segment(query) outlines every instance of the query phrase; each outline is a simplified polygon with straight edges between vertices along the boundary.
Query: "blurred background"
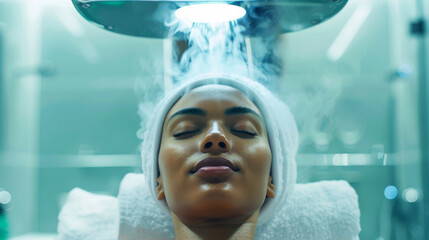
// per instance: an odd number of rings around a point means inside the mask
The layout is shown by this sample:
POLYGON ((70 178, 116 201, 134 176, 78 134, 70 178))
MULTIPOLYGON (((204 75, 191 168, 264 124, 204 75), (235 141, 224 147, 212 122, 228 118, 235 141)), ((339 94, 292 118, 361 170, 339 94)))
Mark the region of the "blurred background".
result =
MULTIPOLYGON (((168 40, 131 37, 108 32, 84 20, 74 8, 70 0, 0 0, 0 240, 5 232, 12 239, 50 239, 55 236, 58 214, 70 190, 76 186, 92 192, 116 196, 120 181, 127 172, 140 172, 137 131, 140 127, 140 119, 137 113, 138 96, 135 86, 148 84, 164 76, 162 72, 169 56, 168 40)), ((429 179, 427 164, 427 98, 429 93, 423 84, 428 82, 428 40, 423 21, 429 16, 429 0, 350 0, 341 12, 328 21, 308 29, 279 36, 275 52, 281 59, 282 69, 276 92, 291 108, 297 120, 301 134, 301 145, 297 159, 299 182, 339 179, 348 180, 358 193, 361 213, 362 240, 412 239, 428 239, 429 223, 425 220, 423 204, 429 179)), ((252 39, 256 55, 259 43, 258 39, 252 39)))

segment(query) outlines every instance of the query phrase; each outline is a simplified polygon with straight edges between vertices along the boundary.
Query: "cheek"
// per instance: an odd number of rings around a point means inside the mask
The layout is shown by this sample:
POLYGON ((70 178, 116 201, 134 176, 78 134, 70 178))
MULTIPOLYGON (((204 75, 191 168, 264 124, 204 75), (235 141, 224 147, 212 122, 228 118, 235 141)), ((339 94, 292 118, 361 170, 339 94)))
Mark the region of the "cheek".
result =
POLYGON ((248 189, 250 196, 255 196, 255 200, 261 204, 264 202, 266 194, 269 175, 270 177, 271 161, 272 156, 270 148, 268 143, 264 142, 260 142, 251 146, 249 146, 244 150, 245 154, 243 156, 246 163, 245 167, 246 173, 246 182, 249 187, 248 189))
POLYGON ((163 185, 164 189, 167 199, 171 197, 175 197, 176 193, 174 192, 180 192, 183 187, 181 187, 186 179, 188 171, 189 165, 186 161, 196 152, 195 147, 188 143, 175 144, 175 143, 166 142, 161 145, 158 163, 161 177, 163 181, 163 185))
POLYGON ((160 170, 164 169, 168 171, 169 169, 174 170, 174 166, 183 165, 186 159, 193 154, 196 150, 195 143, 185 142, 178 143, 173 141, 165 141, 160 148, 158 162, 160 170))
POLYGON ((243 153, 245 153, 245 160, 249 168, 253 173, 254 171, 255 176, 269 176, 269 172, 271 167, 271 159, 272 157, 270 147, 268 143, 264 141, 262 141, 255 144, 246 146, 243 150, 243 153))

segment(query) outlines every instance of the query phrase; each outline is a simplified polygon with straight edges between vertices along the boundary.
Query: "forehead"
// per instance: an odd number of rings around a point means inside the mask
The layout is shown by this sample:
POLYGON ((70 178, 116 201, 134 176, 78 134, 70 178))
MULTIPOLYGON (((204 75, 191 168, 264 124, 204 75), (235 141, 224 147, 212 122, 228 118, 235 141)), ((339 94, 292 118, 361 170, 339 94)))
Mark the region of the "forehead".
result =
POLYGON ((256 106, 244 93, 237 89, 229 86, 214 84, 198 87, 193 89, 182 97, 171 109, 169 115, 173 112, 181 109, 186 108, 196 107, 206 109, 212 106, 219 106, 222 108, 226 108, 238 106, 246 107, 250 108, 260 114, 259 110, 256 106))

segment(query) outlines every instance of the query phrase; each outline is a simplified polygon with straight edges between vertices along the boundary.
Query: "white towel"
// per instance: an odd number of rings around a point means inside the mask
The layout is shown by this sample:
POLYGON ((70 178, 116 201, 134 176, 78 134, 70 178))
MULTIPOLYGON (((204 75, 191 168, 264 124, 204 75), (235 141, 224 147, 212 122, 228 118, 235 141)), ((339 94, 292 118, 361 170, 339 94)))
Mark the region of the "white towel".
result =
MULTIPOLYGON (((169 216, 157 206, 150 194, 142 174, 127 174, 121 184, 118 199, 108 196, 92 194, 79 189, 74 189, 70 194, 67 201, 60 214, 58 229, 58 240, 117 240, 119 227, 119 240, 174 239, 173 225, 169 216), (119 205, 119 217, 118 214, 118 201, 119 205)), ((346 181, 322 181, 318 182, 296 185, 294 191, 285 205, 278 209, 278 213, 264 224, 257 227, 255 239, 314 240, 356 240, 360 231, 360 213, 357 200, 357 196, 353 188, 346 181)))
POLYGON ((58 232, 57 240, 110 240, 117 239, 119 224, 119 214, 117 198, 110 196, 94 194, 90 193, 78 188, 75 188, 70 192, 66 202, 59 215, 58 232))
MULTIPOLYGON (((290 198, 285 205, 278 209, 277 214, 271 219, 257 228, 255 239, 282 239, 305 240, 352 240, 357 239, 360 229, 360 213, 357 200, 357 196, 353 188, 346 181, 322 181, 317 183, 297 184, 290 198)), ((127 174, 122 182, 119 195, 120 215, 120 228, 121 240, 142 239, 173 239, 174 235, 172 222, 169 216, 157 208, 145 184, 143 174, 127 174), (141 238, 143 235, 148 238, 141 238)))

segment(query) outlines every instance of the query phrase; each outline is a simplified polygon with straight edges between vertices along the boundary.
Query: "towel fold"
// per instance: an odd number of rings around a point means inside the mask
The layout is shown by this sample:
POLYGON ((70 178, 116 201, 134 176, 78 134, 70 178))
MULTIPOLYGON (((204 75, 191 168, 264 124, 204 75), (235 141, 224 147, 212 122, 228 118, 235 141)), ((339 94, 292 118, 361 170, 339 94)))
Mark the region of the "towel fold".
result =
POLYGON ((356 240, 360 231, 360 211, 358 206, 357 195, 352 187, 345 181, 321 181, 319 182, 301 184, 297 184, 291 196, 290 200, 275 216, 275 217, 259 228, 257 228, 256 239, 280 239, 303 240, 356 240))
POLYGON ((78 188, 74 188, 69 194, 66 202, 59 215, 58 232, 57 240, 110 240, 117 239, 119 223, 119 211, 117 198, 111 196, 101 195, 90 193, 78 188))
MULTIPOLYGON (((118 239, 118 227, 120 240, 150 239, 174 239, 173 225, 169 215, 157 206, 150 194, 143 174, 127 174, 121 184, 118 200, 114 197, 92 194, 79 189, 74 189, 69 195, 68 199, 59 216, 58 235, 58 240, 111 240, 118 239)), ((356 240, 360 231, 360 213, 357 200, 357 196, 353 188, 346 181, 323 181, 313 183, 297 184, 287 203, 279 209, 276 215, 265 223, 257 227, 255 239, 328 240, 356 240)))

